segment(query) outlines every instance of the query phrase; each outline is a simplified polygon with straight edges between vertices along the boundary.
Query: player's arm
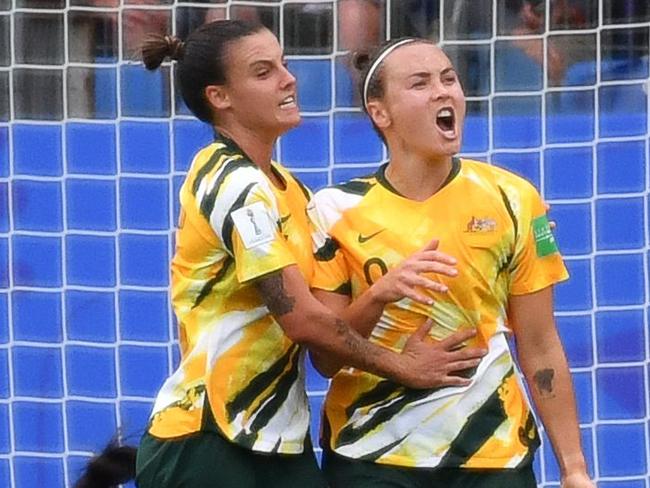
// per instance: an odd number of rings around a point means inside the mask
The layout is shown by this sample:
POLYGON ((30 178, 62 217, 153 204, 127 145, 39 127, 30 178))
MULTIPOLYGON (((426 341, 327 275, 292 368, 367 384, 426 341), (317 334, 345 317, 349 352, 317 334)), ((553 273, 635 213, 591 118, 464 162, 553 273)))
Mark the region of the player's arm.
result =
POLYGON ((430 328, 430 324, 423 325, 410 337, 401 353, 397 353, 375 345, 362 337, 345 322, 317 300, 311 293, 297 266, 291 265, 256 280, 255 284, 263 300, 288 337, 295 342, 301 344, 318 353, 336 358, 340 362, 393 380, 413 388, 431 388, 446 385, 466 385, 468 380, 461 378, 450 378, 447 374, 448 356, 456 353, 441 350, 440 344, 429 343, 426 337, 430 328))
POLYGON ((518 358, 538 412, 549 436, 561 470, 563 488, 591 488, 595 486, 589 479, 586 469, 586 463, 582 450, 573 389, 568 364, 555 325, 553 314, 553 300, 552 287, 546 287, 540 291, 521 295, 511 295, 509 305, 509 322, 513 328, 516 341, 518 358))
MULTIPOLYGON (((416 302, 430 305, 433 301, 430 295, 422 293, 423 289, 444 293, 448 290, 444 284, 426 277, 423 273, 433 273, 453 277, 458 274, 454 266, 456 261, 453 257, 438 251, 438 240, 433 240, 422 249, 412 255, 390 271, 352 302, 349 296, 317 289, 313 290, 314 296, 348 323, 363 337, 369 337, 387 304, 400 300, 406 297, 416 302)), ((444 359, 447 373, 477 366, 485 351, 475 348, 468 348, 452 352, 476 334, 473 330, 465 330, 452 335, 446 340, 438 344, 440 354, 444 359)), ((344 364, 337 357, 312 351, 311 356, 315 366, 324 376, 333 376, 344 364)), ((454 375, 447 375, 449 379, 454 375)))

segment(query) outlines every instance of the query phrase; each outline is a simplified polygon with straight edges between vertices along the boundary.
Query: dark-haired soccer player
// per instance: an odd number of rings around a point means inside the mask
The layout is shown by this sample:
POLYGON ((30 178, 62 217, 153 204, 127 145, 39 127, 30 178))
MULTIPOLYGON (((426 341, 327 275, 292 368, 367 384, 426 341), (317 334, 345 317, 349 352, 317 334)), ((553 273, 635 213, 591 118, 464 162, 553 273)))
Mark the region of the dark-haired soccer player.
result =
MULTIPOLYGON (((424 341, 427 325, 411 336, 400 354, 378 346, 361 337, 311 295, 307 281, 312 275, 313 261, 306 208, 310 193, 282 166, 271 159, 276 138, 299 123, 295 78, 289 73, 277 38, 267 28, 238 21, 218 21, 201 26, 183 42, 171 36, 152 37, 142 50, 146 67, 155 69, 167 57, 178 61, 178 77, 185 103, 199 119, 213 126, 218 138, 195 155, 180 193, 181 214, 173 261, 171 298, 178 321, 182 357, 179 367, 164 383, 156 399, 150 424, 137 453, 137 483, 140 488, 161 488, 183 486, 234 488, 319 487, 326 485, 316 463, 308 435, 309 412, 304 383, 303 346, 418 389, 467 382, 449 373, 457 365, 477 364, 481 352, 470 348, 453 352, 448 351, 474 334, 460 333, 444 346, 424 341)), ((451 273, 450 258, 434 251, 427 256, 428 266, 440 273, 451 273)), ((91 471, 102 464, 91 463, 91 471)))
POLYGON ((325 403, 323 424, 324 470, 333 488, 459 487, 501 488, 536 487, 531 461, 539 442, 535 421, 518 378, 506 336, 514 334, 521 368, 559 461, 563 488, 592 488, 582 451, 570 375, 553 319, 552 285, 568 277, 550 229, 542 200, 533 186, 518 176, 485 163, 458 158, 466 103, 459 80, 447 56, 429 41, 409 38, 390 42, 373 53, 362 77, 361 97, 366 111, 387 145, 391 160, 373 175, 319 191, 315 196, 309 212, 317 229, 314 235, 317 261, 313 284, 316 296, 374 342, 399 352, 408 336, 427 319, 435 320, 430 336, 440 341, 459 330, 476 330, 476 337, 468 342, 489 350, 477 368, 463 372, 472 380, 469 385, 415 390, 315 353, 315 363, 323 371, 334 375, 325 403), (458 277, 422 275, 437 281, 448 290, 443 294, 424 287, 410 290, 420 295, 394 294, 392 302, 378 298, 376 292, 383 282, 392 283, 415 265, 410 255, 437 238, 440 250, 457 258, 458 277), (366 303, 363 311, 353 304, 366 303))

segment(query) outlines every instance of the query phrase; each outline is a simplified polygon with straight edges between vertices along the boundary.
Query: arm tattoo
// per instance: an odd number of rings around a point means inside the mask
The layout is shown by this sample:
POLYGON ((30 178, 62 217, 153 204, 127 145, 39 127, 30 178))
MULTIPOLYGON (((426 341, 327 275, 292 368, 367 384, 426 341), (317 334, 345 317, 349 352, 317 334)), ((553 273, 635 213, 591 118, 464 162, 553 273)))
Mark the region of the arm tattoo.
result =
MULTIPOLYGON (((356 365, 362 369, 374 372, 378 372, 378 365, 382 364, 381 349, 372 351, 370 343, 359 335, 340 318, 336 318, 333 322, 337 335, 341 338, 347 350, 345 355, 349 360, 352 356, 356 365)), ((293 311, 296 300, 293 296, 289 295, 285 289, 281 270, 260 278, 255 285, 271 314, 277 318, 293 311)))
POLYGON ((344 341, 347 347, 351 352, 355 353, 359 353, 361 349, 361 343, 358 338, 352 332, 349 326, 341 319, 337 318, 335 321, 335 325, 337 334, 344 337, 344 341))
POLYGON ((343 319, 336 318, 334 324, 337 334, 342 338, 345 345, 350 354, 354 357, 355 367, 368 371, 372 373, 381 375, 378 369, 383 363, 384 359, 382 355, 384 348, 374 348, 370 342, 354 331, 343 319))
POLYGON ((536 371, 533 377, 536 386, 538 391, 543 398, 550 398, 554 397, 553 386, 553 382, 555 371, 551 368, 547 368, 536 371))
POLYGON ((271 274, 262 278, 256 282, 256 286, 264 302, 273 316, 279 317, 292 311, 295 304, 295 298, 287 294, 285 289, 282 274, 282 270, 271 274))

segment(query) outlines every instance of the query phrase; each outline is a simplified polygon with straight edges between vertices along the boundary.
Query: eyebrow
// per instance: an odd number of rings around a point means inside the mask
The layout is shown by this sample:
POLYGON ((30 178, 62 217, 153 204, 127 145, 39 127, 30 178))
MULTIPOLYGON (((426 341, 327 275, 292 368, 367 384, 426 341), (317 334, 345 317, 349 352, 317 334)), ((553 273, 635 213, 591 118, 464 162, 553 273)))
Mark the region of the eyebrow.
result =
MULTIPOLYGON (((426 71, 421 71, 423 72, 418 72, 408 75, 408 78, 418 77, 421 78, 429 78, 432 76, 431 73, 426 71)), ((444 69, 440 72, 440 76, 444 76, 446 74, 450 73, 454 73, 456 72, 454 68, 450 66, 444 69)))
POLYGON ((273 65, 273 61, 265 59, 263 60, 257 60, 250 64, 250 69, 255 69, 259 67, 269 67, 273 65))
POLYGON ((423 72, 418 72, 410 74, 408 77, 409 78, 417 77, 422 78, 430 78, 432 74, 426 71, 421 71, 423 72))

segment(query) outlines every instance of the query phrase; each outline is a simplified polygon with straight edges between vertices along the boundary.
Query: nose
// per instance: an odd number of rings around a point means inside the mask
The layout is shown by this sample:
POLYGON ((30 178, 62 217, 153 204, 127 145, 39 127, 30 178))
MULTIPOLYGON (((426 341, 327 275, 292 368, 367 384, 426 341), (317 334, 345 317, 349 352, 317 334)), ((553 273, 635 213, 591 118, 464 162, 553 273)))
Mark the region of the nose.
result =
POLYGON ((282 67, 282 79, 281 77, 282 88, 288 88, 294 86, 296 83, 296 79, 294 75, 289 71, 287 67, 283 66, 282 67))
POLYGON ((441 100, 446 99, 450 97, 449 88, 448 86, 441 82, 436 82, 433 86, 431 97, 435 100, 441 100))

